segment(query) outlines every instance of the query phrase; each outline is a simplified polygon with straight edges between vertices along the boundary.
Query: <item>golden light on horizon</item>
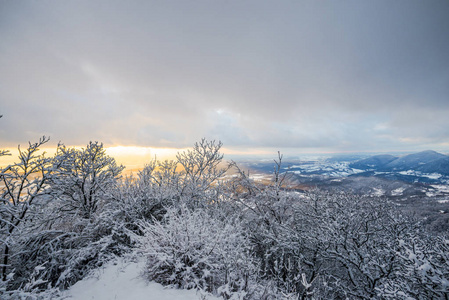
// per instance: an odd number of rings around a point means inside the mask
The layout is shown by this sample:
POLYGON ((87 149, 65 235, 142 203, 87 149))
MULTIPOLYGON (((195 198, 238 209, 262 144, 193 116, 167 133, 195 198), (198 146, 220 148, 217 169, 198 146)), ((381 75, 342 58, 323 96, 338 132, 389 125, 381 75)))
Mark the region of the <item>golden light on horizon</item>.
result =
MULTIPOLYGON (((0 150, 5 150, 9 151, 9 155, 1 156, 0 159, 0 167, 3 167, 19 162, 19 158, 18 157, 19 154, 18 147, 8 147, 6 148, 0 148, 0 150)), ((55 147, 41 147, 43 148, 39 148, 38 155, 41 154, 45 153, 46 158, 47 157, 52 157, 55 155, 57 148, 55 147)), ((23 151, 27 150, 27 145, 23 145, 19 148, 23 151)))
MULTIPOLYGON (((185 151, 192 148, 162 148, 154 147, 132 146, 125 146, 121 145, 115 146, 105 147, 106 154, 115 159, 117 163, 126 166, 125 173, 138 171, 151 161, 155 159, 162 161, 167 160, 175 160, 177 153, 185 151)), ((227 161, 227 155, 240 155, 244 156, 253 155, 263 155, 275 157, 276 152, 270 149, 264 149, 250 148, 246 149, 238 148, 231 148, 223 147, 220 152, 225 155, 224 161, 227 161)), ((6 148, 11 155, 0 157, 0 166, 4 167, 19 161, 17 148, 6 148)), ((57 147, 46 147, 40 148, 39 154, 45 152, 47 157, 52 157, 55 155, 57 147)), ((77 149, 82 149, 86 146, 78 146, 68 145, 69 148, 73 147, 77 149)), ((24 150, 27 148, 23 146, 20 149, 24 150)))
MULTIPOLYGON (((149 163, 152 159, 165 160, 174 160, 177 153, 187 149, 169 148, 143 147, 137 146, 114 146, 112 147, 105 147, 106 151, 106 154, 116 159, 118 164, 122 164, 126 167, 127 171, 139 169, 143 168, 145 164, 149 163)), ((0 157, 0 166, 6 166, 19 161, 18 156, 18 149, 17 148, 6 148, 2 150, 9 150, 10 155, 0 157)), ((51 157, 55 155, 57 147, 40 148, 39 154, 45 152, 47 157, 51 157)), ((85 148, 85 146, 67 146, 79 149, 85 148)), ((26 147, 21 147, 22 150, 26 150, 26 147)))
POLYGON ((106 147, 106 152, 109 156, 114 157, 119 164, 123 164, 128 170, 137 169, 141 168, 155 158, 159 160, 174 160, 177 153, 185 150, 186 149, 170 148, 142 147, 140 146, 114 146, 112 147, 106 147))

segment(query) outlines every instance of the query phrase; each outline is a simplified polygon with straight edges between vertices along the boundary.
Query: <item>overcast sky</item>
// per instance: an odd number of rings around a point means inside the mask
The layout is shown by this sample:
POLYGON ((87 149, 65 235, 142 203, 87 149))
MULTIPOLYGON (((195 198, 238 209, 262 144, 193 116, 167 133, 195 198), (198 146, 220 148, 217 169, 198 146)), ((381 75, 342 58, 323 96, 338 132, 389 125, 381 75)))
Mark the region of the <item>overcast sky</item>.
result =
POLYGON ((0 147, 9 147, 36 140, 43 135, 51 136, 53 143, 61 141, 68 145, 85 145, 91 140, 100 140, 108 146, 187 147, 202 137, 221 140, 228 149, 247 149, 270 148, 288 151, 340 151, 449 150, 449 1, 358 1, 37 1, 0 1, 0 115, 0 147))

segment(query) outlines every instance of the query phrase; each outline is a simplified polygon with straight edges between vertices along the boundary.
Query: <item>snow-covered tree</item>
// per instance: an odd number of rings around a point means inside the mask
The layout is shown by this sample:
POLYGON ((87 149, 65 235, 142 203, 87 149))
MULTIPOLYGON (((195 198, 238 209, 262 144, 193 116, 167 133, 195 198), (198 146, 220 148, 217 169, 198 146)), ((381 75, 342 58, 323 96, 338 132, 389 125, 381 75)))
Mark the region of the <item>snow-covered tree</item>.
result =
POLYGON ((63 214, 75 214, 86 219, 90 219, 100 206, 106 201, 111 198, 111 190, 117 183, 124 167, 117 165, 115 159, 107 155, 102 143, 96 142, 89 142, 86 148, 80 150, 75 148, 68 148, 62 144, 58 145, 58 149, 54 161, 57 171, 52 179, 51 185, 52 193, 59 201, 60 205, 60 209, 63 214))
POLYGON ((408 239, 404 239, 400 240, 398 255, 399 263, 393 279, 386 282, 378 288, 378 292, 383 298, 394 299, 449 299, 449 240, 447 236, 433 236, 423 233, 419 235, 410 235, 408 239))
POLYGON ((245 173, 241 171, 235 183, 233 198, 241 207, 245 214, 246 223, 251 236, 252 247, 259 262, 261 277, 267 280, 273 280, 281 291, 288 294, 295 294, 302 299, 313 297, 333 298, 337 297, 362 298, 370 299, 380 297, 379 291, 384 284, 395 278, 397 269, 402 263, 398 253, 401 242, 414 234, 415 223, 403 215, 394 204, 384 199, 365 197, 344 193, 325 193, 317 191, 301 193, 282 188, 287 174, 281 172, 281 155, 276 162, 272 184, 261 186, 251 181, 245 173))
POLYGON ((313 209, 304 211, 309 218, 315 221, 317 243, 327 247, 319 254, 323 260, 323 275, 326 279, 331 290, 345 297, 354 297, 362 299, 370 299, 379 298, 377 290, 383 283, 395 277, 395 272, 400 264, 398 253, 400 241, 406 239, 414 228, 414 223, 408 218, 404 217, 394 204, 381 198, 363 197, 342 193, 322 194, 311 201, 313 209))
POLYGON ((187 150, 177 154, 177 163, 179 163, 182 169, 181 173, 181 179, 179 187, 179 192, 180 198, 187 200, 192 207, 197 206, 199 207, 214 201, 219 201, 219 193, 222 177, 231 166, 230 164, 226 166, 222 166, 223 162, 223 155, 220 151, 222 144, 221 142, 209 141, 203 138, 200 142, 195 143, 192 150, 187 150))
POLYGON ((116 221, 116 213, 110 204, 115 186, 120 179, 120 173, 124 167, 117 165, 114 159, 107 156, 102 144, 90 142, 85 149, 68 148, 63 145, 58 145, 58 150, 54 158, 46 161, 48 168, 52 171, 51 176, 46 176, 46 202, 41 204, 33 219, 26 223, 27 234, 22 234, 17 240, 16 246, 18 250, 15 256, 15 278, 11 288, 33 285, 33 289, 44 289, 50 287, 64 288, 82 278, 93 268, 100 266, 112 253, 119 253, 122 249, 120 225, 116 221))
POLYGON ((22 258, 37 266, 45 263, 45 268, 40 274, 40 278, 52 286, 65 287, 75 282, 84 276, 90 269, 102 264, 105 258, 112 253, 120 251, 122 237, 116 232, 119 225, 116 221, 117 213, 114 206, 113 193, 121 178, 121 173, 124 167, 117 165, 115 159, 107 155, 102 143, 91 142, 83 149, 69 148, 60 143, 52 163, 54 172, 49 183, 49 192, 53 199, 45 210, 47 222, 42 226, 40 231, 30 236, 24 243, 28 248, 33 250, 40 255, 36 256, 29 252, 25 253, 22 258))
POLYGON ((0 236, 1 258, 1 279, 6 280, 8 274, 9 262, 11 254, 10 250, 16 241, 17 237, 26 232, 25 223, 31 222, 34 217, 29 215, 33 210, 33 206, 39 197, 44 195, 47 191, 47 187, 52 171, 49 158, 45 157, 45 153, 39 153, 39 148, 49 140, 45 136, 36 143, 29 143, 28 148, 23 151, 19 145, 18 152, 18 162, 8 166, 0 170, 0 236))

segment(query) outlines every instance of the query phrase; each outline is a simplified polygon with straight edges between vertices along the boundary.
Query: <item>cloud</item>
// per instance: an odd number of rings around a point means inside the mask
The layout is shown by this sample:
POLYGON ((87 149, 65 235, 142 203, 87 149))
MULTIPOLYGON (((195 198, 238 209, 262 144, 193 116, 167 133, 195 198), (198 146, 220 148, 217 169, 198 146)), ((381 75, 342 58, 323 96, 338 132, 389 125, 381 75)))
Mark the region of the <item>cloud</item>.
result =
POLYGON ((443 145, 449 139, 449 100, 449 39, 449 4, 443 0, 424 3, 419 1, 333 2, 283 2, 279 4, 264 1, 190 2, 146 2, 77 1, 73 2, 3 2, 0 11, 0 113, 4 115, 0 122, 0 136, 4 147, 33 140, 44 134, 68 144, 84 144, 90 140, 99 140, 108 145, 123 145, 163 147, 186 147, 202 137, 221 139, 227 147, 249 147, 304 148, 341 151, 409 147, 414 148, 443 145))

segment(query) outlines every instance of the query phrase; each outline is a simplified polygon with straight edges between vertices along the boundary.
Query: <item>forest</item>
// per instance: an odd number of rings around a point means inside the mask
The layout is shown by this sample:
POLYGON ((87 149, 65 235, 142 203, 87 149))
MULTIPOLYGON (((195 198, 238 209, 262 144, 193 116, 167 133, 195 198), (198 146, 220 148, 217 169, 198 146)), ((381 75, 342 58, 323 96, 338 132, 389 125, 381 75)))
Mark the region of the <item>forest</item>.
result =
MULTIPOLYGON (((175 160, 150 160, 137 174, 124 176, 123 167, 107 154, 102 142, 91 142, 83 149, 71 148, 59 143, 55 156, 49 157, 39 149, 50 140, 44 137, 35 143, 30 143, 26 149, 19 148, 17 163, 0 168, 0 294, 2 299, 57 299, 60 293, 115 257, 130 254, 146 259, 145 278, 175 288, 200 290, 227 299, 449 299, 449 238, 446 233, 429 232, 422 224, 421 220, 399 208, 397 204, 381 197, 357 195, 346 192, 293 189, 289 187, 289 173, 282 168, 282 154, 273 159, 272 180, 267 184, 252 180, 248 172, 232 161, 226 162, 221 152, 222 142, 201 139, 191 149, 178 153, 175 160)), ((7 151, 1 151, 0 156, 10 155, 7 151)))

